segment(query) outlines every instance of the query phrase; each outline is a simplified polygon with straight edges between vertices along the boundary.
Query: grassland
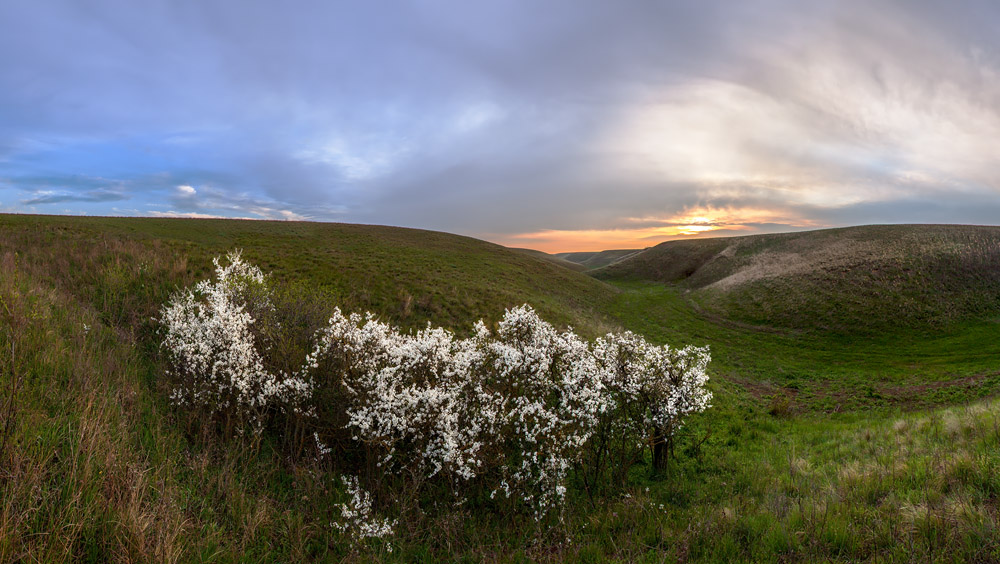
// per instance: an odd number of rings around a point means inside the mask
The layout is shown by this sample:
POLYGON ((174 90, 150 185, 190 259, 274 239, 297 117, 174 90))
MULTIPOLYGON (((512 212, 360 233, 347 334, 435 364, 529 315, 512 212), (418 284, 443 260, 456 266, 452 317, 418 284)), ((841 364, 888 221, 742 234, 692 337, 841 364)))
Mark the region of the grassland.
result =
MULTIPOLYGON (((438 233, 370 226, 261 222, 0 216, 0 562, 238 562, 374 560, 449 561, 1000 561, 1000 401, 1000 339, 991 309, 957 308, 941 327, 911 315, 850 331, 857 309, 835 314, 836 327, 808 323, 811 310, 788 308, 761 318, 703 290, 745 267, 702 271, 734 241, 694 242, 680 275, 645 255, 646 270, 603 270, 603 283, 548 261, 476 240, 438 233), (561 525, 551 529, 536 527, 530 517, 508 517, 469 507, 398 527, 393 550, 352 551, 330 527, 341 494, 337 479, 320 464, 290 463, 266 443, 259 449, 190 432, 167 402, 153 317, 172 291, 207 276, 211 258, 234 247, 321 305, 372 310, 409 328, 432 322, 461 330, 478 317, 495 318, 507 306, 528 301, 547 318, 593 335, 612 328, 627 327, 658 343, 712 345, 714 407, 686 428, 667 476, 652 476, 644 465, 636 466, 625 495, 593 501, 575 493, 561 525), (713 254, 698 245, 718 245, 713 254)), ((911 271, 925 288, 940 283, 986 304, 997 296, 990 284, 988 230, 970 227, 959 237, 949 228, 902 227, 873 249, 913 244, 913 257, 970 257, 975 269, 949 269, 929 258, 914 262, 911 271), (921 255, 913 239, 951 241, 921 255)), ((757 255, 788 248, 787 238, 759 243, 757 255)), ((862 265, 845 270, 844 278, 861 277, 862 265)), ((900 287, 893 277, 880 288, 887 294, 900 287)), ((760 264, 748 250, 738 264, 760 264)), ((813 273, 795 283, 822 285, 813 273)), ((866 228, 877 243, 880 228, 866 228)))
POLYGON ((462 330, 484 315, 488 317, 527 300, 556 323, 573 324, 590 335, 603 330, 608 320, 601 317, 617 291, 611 287, 539 259, 482 241, 444 233, 378 226, 254 221, 52 217, 14 215, 0 219, 0 241, 4 250, 17 255, 19 268, 96 304, 102 312, 110 305, 121 315, 142 303, 141 317, 157 309, 174 289, 210 275, 211 259, 233 249, 242 249, 245 258, 279 278, 323 292, 344 309, 373 311, 406 327, 423 327, 428 321, 462 330), (104 304, 103 300, 126 299, 128 295, 135 304, 104 304))

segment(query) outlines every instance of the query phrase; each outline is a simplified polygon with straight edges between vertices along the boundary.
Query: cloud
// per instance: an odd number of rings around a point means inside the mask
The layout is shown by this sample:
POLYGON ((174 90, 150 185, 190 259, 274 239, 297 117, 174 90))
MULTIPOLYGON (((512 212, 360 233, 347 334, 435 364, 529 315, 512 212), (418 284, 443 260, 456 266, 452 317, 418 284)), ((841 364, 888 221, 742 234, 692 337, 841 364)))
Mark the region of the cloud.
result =
POLYGON ((279 219, 289 221, 304 221, 308 219, 289 210, 282 210, 262 209, 258 208, 255 212, 256 216, 239 216, 214 214, 195 212, 180 212, 173 210, 166 211, 152 210, 147 211, 146 215, 153 217, 174 218, 226 219, 259 220, 272 220, 279 219))
POLYGON ((129 196, 118 192, 107 190, 94 190, 81 193, 62 191, 36 191, 32 197, 22 200, 21 203, 25 205, 36 205, 72 202, 99 203, 119 201, 129 199, 129 196))
POLYGON ((151 215, 157 216, 188 217, 221 217, 267 219, 278 219, 302 221, 313 219, 312 213, 320 213, 327 217, 335 216, 339 210, 318 206, 310 210, 303 208, 290 208, 287 204, 270 199, 261 198, 245 193, 236 194, 229 190, 222 189, 211 185, 201 185, 197 189, 189 185, 178 185, 170 198, 170 203, 175 209, 168 212, 158 211, 149 211, 151 215))

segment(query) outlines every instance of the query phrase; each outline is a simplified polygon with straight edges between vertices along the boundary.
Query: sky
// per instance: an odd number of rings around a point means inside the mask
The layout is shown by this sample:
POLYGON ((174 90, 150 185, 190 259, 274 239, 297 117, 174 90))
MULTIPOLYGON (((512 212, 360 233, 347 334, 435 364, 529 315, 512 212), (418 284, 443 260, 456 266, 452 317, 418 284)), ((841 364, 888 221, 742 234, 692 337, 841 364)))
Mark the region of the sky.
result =
POLYGON ((876 223, 1000 224, 1000 3, 920 1, 790 1, 518 0, 461 2, 456 0, 269 2, 249 0, 6 0, 0 3, 0 211, 21 213, 246 218, 384 224, 438 230, 552 252, 648 247, 669 239, 790 231, 876 223))

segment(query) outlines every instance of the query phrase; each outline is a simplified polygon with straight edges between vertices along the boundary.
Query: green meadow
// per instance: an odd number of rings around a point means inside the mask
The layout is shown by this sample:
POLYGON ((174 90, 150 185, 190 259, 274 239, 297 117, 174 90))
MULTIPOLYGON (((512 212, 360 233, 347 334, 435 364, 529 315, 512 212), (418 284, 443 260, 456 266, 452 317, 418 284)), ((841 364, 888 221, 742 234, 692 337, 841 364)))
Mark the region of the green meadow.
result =
POLYGON ((227 220, 88 218, 0 215, 0 562, 337 562, 341 561, 584 562, 1000 562, 1000 338, 1000 229, 983 227, 892 226, 667 243, 588 271, 552 258, 445 233, 375 226, 227 220), (591 337, 626 328, 656 343, 710 345, 713 407, 691 418, 665 471, 655 475, 646 462, 634 466, 624 489, 598 498, 573 487, 562 519, 538 524, 529 515, 499 515, 473 503, 399 524, 389 544, 351 545, 331 526, 344 495, 339 477, 321 462, 289 461, 267 437, 258 446, 192 430, 169 402, 156 316, 171 294, 211 275, 211 259, 236 248, 321 313, 338 306, 347 311, 370 311, 407 329, 439 324, 465 334, 476 319, 497 320, 506 308, 529 302, 545 320, 591 337))

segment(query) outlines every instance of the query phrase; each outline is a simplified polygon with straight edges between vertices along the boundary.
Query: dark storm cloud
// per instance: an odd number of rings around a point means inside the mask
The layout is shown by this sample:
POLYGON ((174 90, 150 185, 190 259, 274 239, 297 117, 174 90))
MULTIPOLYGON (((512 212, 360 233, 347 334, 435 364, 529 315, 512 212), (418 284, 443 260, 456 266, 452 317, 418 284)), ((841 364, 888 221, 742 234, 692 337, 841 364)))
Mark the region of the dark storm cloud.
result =
POLYGON ((716 213, 717 226, 780 230, 812 225, 900 221, 978 221, 996 205, 1000 174, 994 165, 1000 155, 1000 12, 992 2, 643 2, 304 2, 289 6, 233 0, 136 2, 105 0, 90 2, 7 2, 0 5, 0 177, 0 204, 98 203, 116 193, 142 213, 304 218, 396 224, 496 236, 545 231, 648 229, 681 226, 691 215, 716 213), (104 185, 37 186, 31 177, 102 177, 104 185), (757 210, 740 223, 739 209, 757 210))

